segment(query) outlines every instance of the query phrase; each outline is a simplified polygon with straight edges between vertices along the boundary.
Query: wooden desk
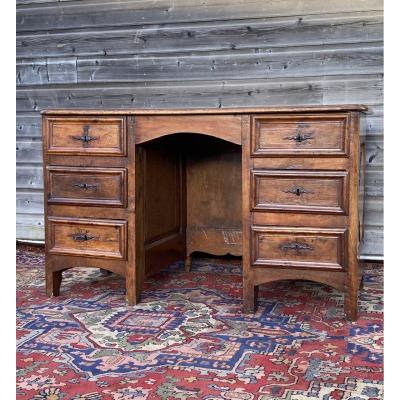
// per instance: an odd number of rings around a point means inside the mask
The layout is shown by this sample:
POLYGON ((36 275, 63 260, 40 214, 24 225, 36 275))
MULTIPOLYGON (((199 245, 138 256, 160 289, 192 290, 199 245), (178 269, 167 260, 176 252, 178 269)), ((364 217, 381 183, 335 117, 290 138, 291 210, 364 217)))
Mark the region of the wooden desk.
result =
POLYGON ((261 108, 254 109, 158 110, 51 110, 43 112, 44 171, 45 175, 46 286, 48 295, 59 295, 62 271, 72 267, 97 267, 125 276, 128 304, 137 304, 144 278, 177 260, 186 260, 185 265, 189 270, 191 253, 198 251, 219 255, 224 254, 241 255, 243 259, 244 311, 254 312, 258 285, 280 279, 307 279, 330 285, 344 292, 346 314, 351 321, 357 318, 359 217, 358 208, 359 142, 359 113, 367 108, 358 105, 344 106, 261 108))

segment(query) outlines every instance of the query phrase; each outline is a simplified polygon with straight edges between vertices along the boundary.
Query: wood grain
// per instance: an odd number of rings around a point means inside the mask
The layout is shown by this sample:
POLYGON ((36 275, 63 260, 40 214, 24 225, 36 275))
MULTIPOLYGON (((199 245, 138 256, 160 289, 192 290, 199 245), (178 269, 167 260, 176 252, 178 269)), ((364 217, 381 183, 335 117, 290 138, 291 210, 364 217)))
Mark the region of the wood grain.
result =
POLYGON ((294 115, 270 116, 255 116, 252 120, 252 132, 251 136, 252 148, 252 156, 281 155, 307 155, 320 156, 318 155, 347 156, 349 149, 348 126, 348 114, 325 115, 304 114, 299 116, 294 115))
POLYGON ((256 18, 262 15, 269 16, 308 15, 325 13, 346 12, 354 12, 376 10, 383 10, 383 3, 379 0, 368 0, 348 2, 343 0, 338 0, 334 3, 328 3, 322 0, 318 0, 310 2, 293 2, 293 0, 274 1, 270 0, 266 1, 261 0, 249 2, 241 0, 230 1, 228 8, 226 2, 218 0, 208 0, 200 4, 193 0, 187 0, 181 1, 177 4, 171 0, 166 0, 154 2, 149 1, 105 3, 101 1, 91 3, 91 7, 79 3, 71 4, 67 7, 61 3, 53 6, 43 7, 25 7, 17 9, 17 28, 20 32, 43 31, 80 28, 84 26, 88 28, 101 27, 111 27, 132 25, 132 21, 140 21, 140 24, 174 23, 183 22, 256 18))
POLYGON ((49 166, 46 170, 48 175, 49 189, 47 196, 48 203, 53 204, 69 204, 100 205, 112 207, 126 207, 127 197, 127 182, 126 169, 108 168, 86 168, 49 166))
MULTIPOLYGON (((186 160, 186 196, 187 220, 186 229, 187 237, 186 254, 189 258, 193 252, 199 251, 211 254, 222 255, 226 254, 237 255, 242 255, 241 180, 241 147, 235 144, 211 137, 199 135, 190 135, 181 138, 183 154, 186 160)), ((241 123, 239 129, 239 138, 241 142, 241 123)), ((230 129, 230 125, 226 124, 227 133, 230 129)), ((221 135, 222 140, 229 135, 221 135)))
POLYGON ((380 42, 358 45, 348 44, 327 46, 317 51, 314 46, 287 48, 235 50, 234 56, 230 50, 214 52, 192 52, 188 55, 175 53, 158 55, 107 56, 92 58, 80 57, 35 59, 24 59, 17 62, 17 86, 22 87, 30 85, 108 83, 132 83, 153 81, 158 82, 173 80, 178 76, 183 81, 221 80, 228 76, 232 79, 241 79, 244 75, 251 75, 252 79, 319 76, 336 74, 339 69, 343 75, 349 75, 369 73, 378 73, 382 72, 383 52, 380 42))
POLYGON ((345 229, 325 229, 327 228, 316 229, 276 227, 266 227, 252 226, 252 265, 259 267, 275 267, 325 269, 342 270, 346 268, 346 261, 343 253, 347 246, 345 229))
MULTIPOLYGON (((231 142, 237 144, 241 144, 240 129, 240 116, 224 115, 212 118, 202 115, 196 115, 184 116, 180 115, 174 118, 170 115, 168 116, 141 116, 136 119, 136 143, 142 143, 159 137, 176 133, 193 133, 214 136, 231 142)), ((164 113, 160 110, 160 114, 164 113)), ((209 113, 213 112, 211 109, 209 113)))
POLYGON ((119 220, 115 220, 79 218, 49 217, 48 221, 49 225, 49 254, 55 254, 85 256, 90 257, 125 259, 126 255, 127 236, 126 235, 126 221, 119 220))
POLYGON ((211 21, 176 24, 162 24, 150 26, 102 27, 95 29, 82 26, 74 30, 52 31, 44 33, 38 32, 19 32, 16 45, 18 59, 49 57, 64 58, 69 56, 78 57, 87 57, 125 55, 161 54, 178 52, 182 54, 192 52, 229 50, 282 48, 297 46, 316 46, 324 44, 366 43, 383 40, 383 13, 379 11, 365 11, 361 12, 308 15, 308 14, 278 17, 264 16, 248 19, 211 21))
POLYGON ((383 93, 382 76, 376 74, 346 76, 342 75, 319 77, 253 80, 237 80, 186 82, 175 81, 160 83, 140 83, 128 85, 123 84, 101 85, 93 84, 88 87, 76 86, 63 86, 55 88, 45 86, 38 88, 28 88, 17 90, 17 111, 26 113, 51 108, 99 108, 103 109, 112 108, 126 109, 131 108, 196 108, 200 109, 209 108, 220 109, 218 108, 248 107, 298 105, 346 104, 350 101, 343 101, 343 93, 355 104, 375 105, 382 103, 383 93))
POLYGON ((347 214, 348 210, 348 176, 347 172, 307 171, 296 171, 276 170, 272 171, 256 170, 252 171, 251 189, 252 211, 259 211, 270 210, 323 213, 332 213, 347 214))
POLYGON ((78 118, 80 117, 64 118, 56 117, 54 118, 46 118, 45 122, 48 124, 45 140, 45 144, 48 154, 83 155, 105 155, 122 156, 126 155, 126 129, 124 117, 94 117, 78 118))

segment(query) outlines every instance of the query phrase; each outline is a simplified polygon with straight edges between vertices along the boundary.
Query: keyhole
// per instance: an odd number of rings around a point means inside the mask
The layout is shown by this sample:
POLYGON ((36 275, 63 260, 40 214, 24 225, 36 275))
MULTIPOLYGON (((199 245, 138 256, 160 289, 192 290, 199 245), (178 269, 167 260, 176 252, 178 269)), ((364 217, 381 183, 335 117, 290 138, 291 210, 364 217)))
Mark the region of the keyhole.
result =
POLYGON ((299 196, 301 195, 301 192, 299 188, 297 188, 296 191, 296 195, 299 196))

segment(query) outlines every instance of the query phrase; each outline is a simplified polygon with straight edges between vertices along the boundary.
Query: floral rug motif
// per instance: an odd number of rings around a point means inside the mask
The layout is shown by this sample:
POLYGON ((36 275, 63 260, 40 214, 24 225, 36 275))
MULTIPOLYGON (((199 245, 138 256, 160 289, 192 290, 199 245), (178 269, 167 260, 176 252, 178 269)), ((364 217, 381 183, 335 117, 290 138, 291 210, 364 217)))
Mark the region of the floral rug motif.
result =
POLYGON ((360 292, 358 321, 352 324, 344 320, 342 295, 334 289, 316 283, 300 281, 286 281, 260 286, 258 311, 253 315, 242 314, 242 281, 240 260, 194 259, 192 272, 185 272, 182 263, 176 264, 146 282, 141 304, 128 307, 125 302, 124 279, 114 275, 104 276, 96 269, 78 269, 65 271, 60 297, 48 299, 44 295, 44 257, 41 249, 18 247, 17 252, 17 399, 50 400, 110 400, 191 399, 214 400, 220 399, 251 400, 383 400, 383 267, 378 264, 364 264, 364 287, 360 292))

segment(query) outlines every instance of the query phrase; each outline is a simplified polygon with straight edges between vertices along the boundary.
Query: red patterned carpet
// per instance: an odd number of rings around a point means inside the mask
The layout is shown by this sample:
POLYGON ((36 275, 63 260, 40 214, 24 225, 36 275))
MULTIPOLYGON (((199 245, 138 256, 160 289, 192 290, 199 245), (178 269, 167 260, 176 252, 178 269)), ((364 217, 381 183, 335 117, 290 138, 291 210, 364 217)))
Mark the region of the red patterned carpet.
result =
POLYGON ((43 255, 41 251, 26 247, 17 249, 17 399, 54 400, 202 399, 285 400, 374 400, 383 398, 383 317, 382 288, 383 268, 379 265, 364 265, 365 284, 360 296, 360 319, 354 324, 343 320, 343 297, 332 288, 308 282, 282 282, 263 286, 260 291, 260 305, 254 317, 241 314, 241 274, 239 262, 201 259, 194 262, 193 271, 187 274, 179 263, 146 283, 142 303, 134 307, 126 307, 124 299, 124 281, 117 276, 102 276, 98 270, 81 269, 66 271, 60 298, 47 299, 44 294, 43 255))

